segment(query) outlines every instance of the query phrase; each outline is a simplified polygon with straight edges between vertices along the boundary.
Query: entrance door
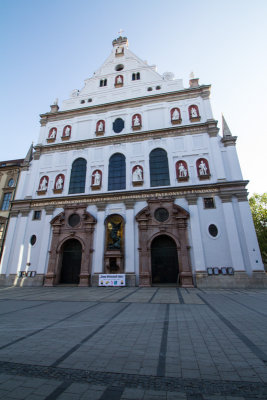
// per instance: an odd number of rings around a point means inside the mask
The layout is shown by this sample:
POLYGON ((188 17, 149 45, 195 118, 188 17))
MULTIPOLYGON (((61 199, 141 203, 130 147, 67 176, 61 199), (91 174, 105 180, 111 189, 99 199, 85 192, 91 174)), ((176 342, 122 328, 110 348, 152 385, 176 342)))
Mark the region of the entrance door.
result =
POLYGON ((80 273, 81 263, 82 247, 79 241, 74 239, 71 239, 64 243, 63 248, 62 265, 61 274, 61 278, 60 282, 67 284, 78 284, 80 277, 79 278, 80 273))
POLYGON ((151 247, 152 278, 152 284, 167 283, 178 283, 178 271, 179 273, 178 263, 177 248, 175 243, 173 239, 165 235, 161 235, 153 240, 151 247))

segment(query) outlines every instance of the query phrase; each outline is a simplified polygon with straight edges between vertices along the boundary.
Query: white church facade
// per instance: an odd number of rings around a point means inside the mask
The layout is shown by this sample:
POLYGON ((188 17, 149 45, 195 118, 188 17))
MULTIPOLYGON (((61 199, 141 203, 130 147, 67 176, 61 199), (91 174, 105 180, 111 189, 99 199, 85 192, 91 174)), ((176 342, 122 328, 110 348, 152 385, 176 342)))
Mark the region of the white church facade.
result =
POLYGON ((113 43, 112 52, 104 63, 85 84, 81 90, 73 90, 69 99, 65 100, 59 109, 57 102, 51 106, 51 111, 41 115, 41 127, 38 142, 28 167, 22 170, 11 212, 5 246, 1 262, 0 284, 55 286, 59 284, 76 284, 80 286, 98 285, 100 274, 125 274, 127 286, 148 286, 162 284, 170 284, 186 287, 258 287, 266 285, 266 279, 248 202, 246 186, 248 182, 243 180, 235 146, 236 142, 224 120, 221 136, 212 114, 209 85, 199 85, 198 79, 192 77, 186 89, 181 79, 175 79, 172 73, 159 74, 154 66, 150 66, 129 50, 127 38, 119 36, 113 43))

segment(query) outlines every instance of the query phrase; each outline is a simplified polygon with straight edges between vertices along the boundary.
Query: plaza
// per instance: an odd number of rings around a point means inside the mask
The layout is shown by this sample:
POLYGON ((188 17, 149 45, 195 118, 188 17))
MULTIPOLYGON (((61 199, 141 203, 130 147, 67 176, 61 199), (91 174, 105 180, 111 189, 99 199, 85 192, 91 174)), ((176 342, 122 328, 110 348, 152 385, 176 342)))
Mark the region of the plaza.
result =
POLYGON ((129 399, 222 400, 267 399, 267 291, 263 289, 210 289, 166 287, 147 287, 102 288, 94 287, 59 286, 55 287, 0 287, 1 323, 0 358, 0 399, 54 400, 125 400, 129 399))

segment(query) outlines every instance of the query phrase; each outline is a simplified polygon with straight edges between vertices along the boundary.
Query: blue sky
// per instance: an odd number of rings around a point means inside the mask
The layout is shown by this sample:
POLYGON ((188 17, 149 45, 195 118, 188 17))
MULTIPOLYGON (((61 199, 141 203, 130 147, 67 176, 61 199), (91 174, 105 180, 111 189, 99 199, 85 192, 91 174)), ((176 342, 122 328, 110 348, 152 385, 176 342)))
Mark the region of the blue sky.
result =
POLYGON ((265 174, 267 141, 266 104, 267 78, 266 74, 267 54, 266 50, 267 30, 267 0, 185 0, 113 0, 0 0, 0 38, 1 60, 0 66, 1 86, 1 112, 0 116, 1 130, 0 160, 23 158, 32 142, 37 143, 39 131, 39 114, 47 112, 55 98, 59 98, 59 106, 72 90, 82 88, 84 79, 91 76, 111 52, 113 39, 118 36, 119 28, 124 29, 123 35, 128 37, 131 50, 150 64, 157 64, 159 73, 172 70, 176 78, 183 78, 184 85, 188 86, 189 73, 193 71, 202 84, 212 84, 212 94, 211 98, 214 115, 221 125, 222 111, 233 134, 238 136, 237 149, 244 177, 251 181, 248 187, 250 193, 267 191, 265 174))

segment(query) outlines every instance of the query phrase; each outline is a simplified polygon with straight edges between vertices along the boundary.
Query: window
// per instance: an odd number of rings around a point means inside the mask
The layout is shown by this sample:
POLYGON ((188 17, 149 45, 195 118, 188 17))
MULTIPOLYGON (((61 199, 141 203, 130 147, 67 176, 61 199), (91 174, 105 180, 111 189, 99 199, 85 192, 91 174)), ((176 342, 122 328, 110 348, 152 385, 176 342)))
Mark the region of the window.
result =
POLYGON ((216 225, 212 224, 210 224, 208 229, 209 233, 212 237, 216 237, 218 234, 218 229, 216 225))
POLYGON ((124 69, 124 65, 122 64, 118 64, 115 68, 116 71, 120 71, 124 69))
POLYGON ((80 193, 84 193, 85 189, 86 171, 86 160, 82 158, 78 158, 73 162, 72 167, 70 181, 69 190, 69 194, 80 193))
POLYGON ((33 246, 36 242, 37 238, 36 235, 32 235, 30 239, 30 244, 33 246))
POLYGON ((120 133, 124 128, 124 121, 120 118, 118 118, 114 121, 113 126, 113 131, 116 133, 120 133))
POLYGON ((108 186, 108 190, 121 190, 126 188, 126 170, 125 157, 123 154, 117 153, 110 157, 109 165, 108 186))
POLYGON ((83 104, 85 103, 85 100, 81 100, 80 103, 83 104))
POLYGON ((3 201, 1 210, 3 210, 4 211, 9 209, 9 206, 11 198, 11 193, 5 193, 3 199, 3 201))
POLYGON ((101 80, 100 81, 100 87, 107 86, 107 79, 103 79, 101 80))
POLYGON ((147 90, 148 91, 152 91, 154 89, 152 87, 148 87, 147 90))
POLYGON ((161 88, 161 86, 156 86, 156 90, 160 90, 161 88))
POLYGON ((151 151, 149 159, 150 165, 150 183, 152 187, 157 186, 166 186, 170 184, 169 173, 168 160, 166 151, 163 149, 158 148, 151 151))
POLYGON ((35 212, 34 210, 33 216, 33 220, 41 220, 41 210, 36 210, 35 212))
POLYGON ((4 230, 5 224, 1 223, 0 226, 0 241, 2 239, 4 234, 4 230))
POLYGON ((204 208, 207 209, 211 209, 215 208, 215 205, 214 198, 205 198, 203 199, 204 203, 204 208))
POLYGON ((132 80, 140 80, 140 74, 138 71, 137 73, 133 73, 132 76, 132 80))
POLYGON ((12 177, 8 182, 8 187, 14 187, 15 183, 14 179, 12 177))

